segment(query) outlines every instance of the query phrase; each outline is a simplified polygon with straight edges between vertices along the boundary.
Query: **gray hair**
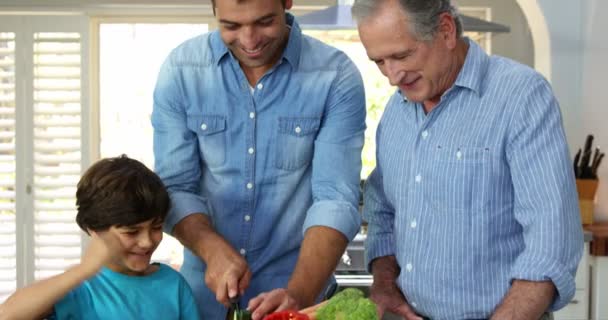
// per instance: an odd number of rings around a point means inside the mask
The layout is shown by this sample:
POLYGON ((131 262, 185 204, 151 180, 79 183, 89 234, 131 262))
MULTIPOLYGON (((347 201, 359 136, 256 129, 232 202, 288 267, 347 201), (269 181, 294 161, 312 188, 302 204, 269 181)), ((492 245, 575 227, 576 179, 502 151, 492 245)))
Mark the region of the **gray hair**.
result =
MULTIPOLYGON (((463 32, 462 22, 457 10, 450 2, 450 0, 397 0, 406 14, 411 18, 414 36, 418 39, 426 41, 431 41, 438 29, 439 25, 440 13, 448 12, 455 20, 457 37, 460 38, 463 32)), ((352 9, 352 14, 355 20, 360 21, 372 15, 379 9, 380 5, 388 0, 355 0, 352 9)))

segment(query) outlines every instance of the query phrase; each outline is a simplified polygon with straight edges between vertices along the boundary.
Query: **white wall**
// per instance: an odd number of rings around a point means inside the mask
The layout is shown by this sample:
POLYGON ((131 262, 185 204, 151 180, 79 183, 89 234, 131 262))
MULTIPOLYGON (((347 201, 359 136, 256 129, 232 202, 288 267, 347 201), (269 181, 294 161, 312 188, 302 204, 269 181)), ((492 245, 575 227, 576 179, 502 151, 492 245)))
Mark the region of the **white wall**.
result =
MULTIPOLYGON (((608 0, 585 0, 582 9, 582 33, 584 53, 583 58, 581 86, 582 99, 579 112, 581 116, 581 130, 583 134, 594 133, 596 145, 603 146, 604 152, 608 153, 608 88, 607 84, 608 70, 608 38, 606 34, 608 30, 608 21, 605 17, 605 13, 608 12, 608 0)), ((597 193, 596 220, 608 221, 608 159, 604 158, 603 164, 600 168, 599 173, 600 185, 597 193)))
MULTIPOLYGON (((608 45, 605 32, 608 28, 608 22, 600 16, 608 10, 608 0, 537 0, 539 6, 549 32, 549 51, 551 72, 550 80, 561 105, 568 140, 572 155, 582 145, 587 134, 592 133, 595 137, 594 145, 605 146, 604 150, 608 152, 608 88, 604 85, 608 71, 608 45)), ((608 221, 608 159, 600 168, 600 186, 597 193, 596 220, 608 221)), ((536 0, 518 0, 518 2, 532 2, 536 0)), ((526 12, 526 8, 522 5, 522 9, 526 12)))

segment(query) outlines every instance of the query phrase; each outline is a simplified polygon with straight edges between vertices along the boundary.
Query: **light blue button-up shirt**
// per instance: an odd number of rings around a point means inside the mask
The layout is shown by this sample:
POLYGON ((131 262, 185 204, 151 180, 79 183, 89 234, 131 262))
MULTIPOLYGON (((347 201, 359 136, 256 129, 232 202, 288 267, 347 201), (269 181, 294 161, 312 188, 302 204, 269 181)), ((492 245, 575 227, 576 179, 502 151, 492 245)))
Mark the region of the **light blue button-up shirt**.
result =
POLYGON ((558 289, 558 296, 552 306, 553 310, 562 307, 573 297, 575 289, 574 276, 582 252, 583 238, 573 173, 558 104, 547 82, 534 70, 504 58, 486 55, 478 45, 467 39, 470 45, 464 65, 452 87, 444 93, 439 104, 426 115, 421 104, 407 101, 399 90, 389 101, 377 131, 377 167, 368 180, 365 193, 364 217, 369 223, 366 256, 368 262, 380 256, 395 255, 402 270, 397 282, 409 302, 419 314, 435 319, 480 319, 489 317, 510 288, 511 280, 552 281, 558 289))
MULTIPOLYGON (((173 205, 164 228, 169 233, 179 221, 192 213, 203 213, 209 216, 216 230, 245 257, 253 274, 252 283, 240 303, 245 306, 249 299, 261 292, 285 286, 294 269, 305 230, 313 226, 326 226, 336 229, 352 240, 361 225, 358 205, 361 158, 365 126, 365 100, 362 80, 357 68, 343 53, 303 34, 292 16, 288 14, 287 19, 291 29, 287 46, 279 62, 251 87, 238 63, 223 43, 217 31, 187 41, 173 51, 162 66, 155 91, 153 112, 155 168, 169 190, 173 205)), ((222 319, 226 312, 203 282, 206 265, 186 249, 182 272, 192 287, 199 304, 201 316, 205 319, 222 319)))

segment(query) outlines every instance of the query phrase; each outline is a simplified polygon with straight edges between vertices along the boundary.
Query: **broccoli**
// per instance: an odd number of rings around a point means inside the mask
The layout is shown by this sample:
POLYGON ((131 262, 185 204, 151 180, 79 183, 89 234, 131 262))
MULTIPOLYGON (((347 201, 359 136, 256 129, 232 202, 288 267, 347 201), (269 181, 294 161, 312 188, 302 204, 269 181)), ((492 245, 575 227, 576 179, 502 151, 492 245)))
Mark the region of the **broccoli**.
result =
POLYGON ((364 297, 363 291, 353 288, 349 288, 340 292, 330 299, 328 303, 319 309, 316 314, 317 320, 378 320, 376 309, 376 305, 370 300, 364 297))

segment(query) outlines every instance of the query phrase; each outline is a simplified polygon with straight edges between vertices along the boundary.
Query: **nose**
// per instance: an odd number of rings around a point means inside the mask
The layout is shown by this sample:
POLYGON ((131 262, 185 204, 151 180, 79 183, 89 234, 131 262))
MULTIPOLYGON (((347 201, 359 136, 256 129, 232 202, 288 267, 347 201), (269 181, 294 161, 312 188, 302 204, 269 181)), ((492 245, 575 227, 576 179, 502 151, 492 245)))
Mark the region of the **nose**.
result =
POLYGON ((257 33, 254 26, 246 26, 244 27, 243 27, 242 31, 239 36, 239 41, 242 46, 246 49, 251 50, 255 50, 258 45, 258 40, 257 33))
POLYGON ((152 235, 148 233, 144 232, 143 232, 139 238, 138 241, 138 245, 140 248, 147 249, 151 248, 153 245, 152 235))
POLYGON ((392 86, 398 86, 401 82, 406 73, 398 66, 398 64, 393 61, 389 59, 385 60, 385 73, 389 81, 392 86))

